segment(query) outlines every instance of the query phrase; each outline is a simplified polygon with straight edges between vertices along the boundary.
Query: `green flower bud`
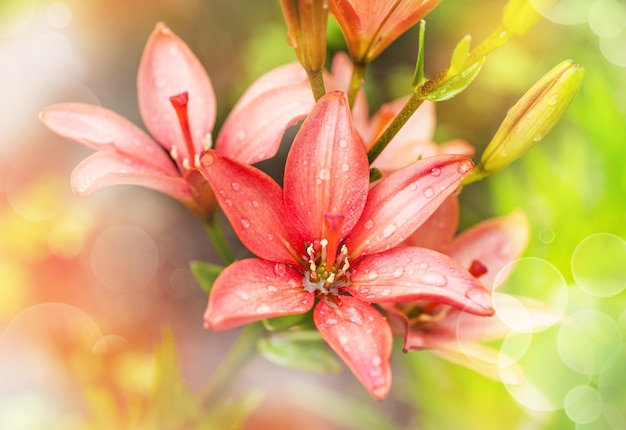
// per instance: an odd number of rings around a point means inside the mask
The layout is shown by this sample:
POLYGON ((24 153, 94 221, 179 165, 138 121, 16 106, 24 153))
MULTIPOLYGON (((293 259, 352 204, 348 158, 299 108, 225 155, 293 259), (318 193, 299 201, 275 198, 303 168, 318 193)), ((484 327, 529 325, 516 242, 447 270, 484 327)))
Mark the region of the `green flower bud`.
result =
POLYGON ((484 152, 480 162, 473 171, 466 183, 475 181, 503 169, 520 157, 536 144, 541 141, 561 117, 578 92, 581 85, 584 72, 583 66, 575 64, 570 60, 566 60, 554 68, 545 75, 508 111, 504 120, 484 152))
POLYGON ((286 23, 288 32, 287 36, 289 45, 295 50, 296 56, 307 72, 319 71, 323 68, 326 56, 326 33, 328 18, 328 0, 281 0, 281 6, 286 23))

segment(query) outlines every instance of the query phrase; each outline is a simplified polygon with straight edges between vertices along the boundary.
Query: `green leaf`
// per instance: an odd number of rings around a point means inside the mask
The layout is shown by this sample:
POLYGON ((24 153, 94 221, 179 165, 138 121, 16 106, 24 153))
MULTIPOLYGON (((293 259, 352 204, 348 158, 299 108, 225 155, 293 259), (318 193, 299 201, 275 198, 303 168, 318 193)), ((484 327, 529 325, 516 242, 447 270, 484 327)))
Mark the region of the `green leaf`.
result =
POLYGON ((209 295, 212 288, 213 284, 218 276, 224 269, 224 267, 210 263, 202 262, 198 261, 194 261, 190 263, 190 267, 197 281, 204 292, 209 295))
POLYGON ((466 68, 461 72, 450 77, 446 74, 441 83, 429 81, 424 86, 422 91, 426 92, 424 99, 437 102, 451 99, 466 89, 477 76, 484 62, 485 58, 482 59, 466 68))
POLYGON ((419 28, 418 53, 416 64, 416 68, 414 74, 412 85, 414 89, 418 87, 426 80, 425 76, 424 67, 424 49, 425 27, 425 21, 421 19, 419 28))
POLYGON ((268 360, 280 366, 319 373, 337 373, 342 370, 342 366, 337 357, 328 348, 326 344, 317 331, 308 331, 306 332, 293 332, 285 333, 285 336, 276 335, 265 338, 259 340, 258 345, 259 352, 268 360), (292 335, 300 336, 300 338, 293 338, 292 335))
POLYGON ((298 314, 294 315, 290 315, 268 319, 262 321, 264 328, 269 331, 284 331, 300 323, 304 318, 306 314, 298 314))
POLYGON ((471 43, 471 35, 467 35, 461 39, 455 48, 451 57, 450 66, 447 73, 448 76, 454 76, 459 74, 465 67, 471 43))

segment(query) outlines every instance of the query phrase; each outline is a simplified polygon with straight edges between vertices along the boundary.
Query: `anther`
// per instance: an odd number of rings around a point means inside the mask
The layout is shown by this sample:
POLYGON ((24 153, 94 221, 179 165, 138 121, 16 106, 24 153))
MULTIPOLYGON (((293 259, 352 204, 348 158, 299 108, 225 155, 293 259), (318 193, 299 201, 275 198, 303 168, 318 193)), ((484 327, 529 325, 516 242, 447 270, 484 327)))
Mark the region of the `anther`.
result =
POLYGON ((477 260, 473 260, 470 265, 469 269, 468 270, 470 274, 476 278, 478 278, 483 275, 487 273, 487 267, 485 266, 477 260))

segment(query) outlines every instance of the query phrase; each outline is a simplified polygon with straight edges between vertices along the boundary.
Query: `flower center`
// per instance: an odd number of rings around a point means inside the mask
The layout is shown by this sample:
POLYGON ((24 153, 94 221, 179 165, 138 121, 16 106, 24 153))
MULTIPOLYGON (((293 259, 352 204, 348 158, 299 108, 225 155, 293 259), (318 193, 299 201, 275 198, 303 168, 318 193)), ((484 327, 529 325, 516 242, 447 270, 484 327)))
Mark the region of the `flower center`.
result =
POLYGON ((340 234, 344 219, 343 215, 325 214, 325 238, 318 242, 309 244, 306 249, 306 256, 303 258, 306 264, 306 269, 303 280, 304 289, 309 292, 316 292, 337 306, 339 301, 335 298, 339 295, 339 288, 349 284, 349 275, 348 270, 350 266, 348 249, 345 244, 339 245, 340 234))

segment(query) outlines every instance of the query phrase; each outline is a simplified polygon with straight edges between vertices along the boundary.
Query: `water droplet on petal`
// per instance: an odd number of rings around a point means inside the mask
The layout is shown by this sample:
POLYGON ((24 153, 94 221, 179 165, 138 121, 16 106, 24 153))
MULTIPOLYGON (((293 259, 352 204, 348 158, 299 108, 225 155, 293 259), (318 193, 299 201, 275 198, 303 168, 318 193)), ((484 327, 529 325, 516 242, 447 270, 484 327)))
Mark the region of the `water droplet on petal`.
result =
POLYGON ((244 291, 240 290, 236 290, 235 293, 235 294, 239 299, 244 300, 244 301, 249 300, 250 297, 249 294, 244 291))
POLYGON ((210 166, 215 160, 215 155, 210 152, 207 152, 203 154, 201 158, 201 164, 204 166, 210 166))
POLYGON ((364 226, 366 229, 370 229, 374 227, 374 221, 370 219, 364 224, 364 226))
POLYGON ((431 175, 435 177, 439 176, 441 173, 441 168, 437 167, 433 167, 431 170, 431 175))
POLYGON ((379 276, 378 272, 374 271, 373 271, 369 273, 367 277, 368 280, 376 280, 379 276))
POLYGON ((473 166, 472 167, 472 162, 468 160, 464 160, 466 161, 463 161, 459 164, 458 169, 459 173, 465 174, 471 170, 473 166))
POLYGON ((352 307, 350 307, 345 310, 345 316, 349 321, 359 325, 363 325, 363 315, 361 311, 356 308, 352 307))
POLYGON ((267 288, 268 292, 273 293, 277 292, 278 290, 278 288, 276 286, 272 285, 268 285, 267 288))
POLYGON ((392 278, 397 278, 401 277, 404 273, 404 268, 402 267, 397 267, 393 272, 392 276, 394 277, 392 278))
POLYGON ((424 262, 422 262, 421 264, 420 262, 419 268, 423 270, 427 269, 428 267, 428 263, 424 262))
POLYGON ((248 219, 244 218, 242 218, 241 221, 242 226, 247 229, 248 228, 250 227, 250 223, 248 219))
POLYGON ((261 305, 257 307, 256 312, 259 314, 267 314, 272 312, 271 308, 266 304, 261 304, 261 305))
POLYGON ((393 223, 388 225, 387 225, 383 231, 383 237, 386 238, 390 237, 393 233, 397 231, 397 226, 393 223))
POLYGON ((319 170, 318 175, 319 179, 324 180, 326 180, 330 178, 330 172, 329 168, 326 168, 326 167, 319 170))
POLYGON ((226 205, 231 206, 233 205, 233 203, 232 199, 226 199, 225 201, 226 205))
POLYGON ((549 99, 548 101, 548 105, 555 106, 558 100, 558 96, 557 94, 553 94, 549 99))
POLYGON ((430 271, 423 274, 421 278, 421 282, 425 284, 433 286, 442 287, 447 285, 447 278, 442 274, 438 272, 430 271))
POLYGON ((240 188, 240 184, 236 182, 233 182, 231 185, 234 190, 239 190, 240 188))
POLYGON ((341 169, 343 172, 347 172, 349 169, 349 164, 347 163, 343 163, 341 167, 341 169))
POLYGON ((382 295, 380 296, 389 296, 391 293, 392 292, 390 288, 385 288, 387 289, 382 290, 380 294, 382 295))
POLYGON ((374 358, 373 356, 371 363, 372 365, 377 367, 381 365, 382 364, 382 360, 380 356, 375 356, 374 358))
POLYGON ((274 238, 272 234, 268 234, 267 236, 268 240, 272 241, 274 238))
POLYGON ((429 186, 424 189, 423 193, 426 198, 432 198, 434 195, 434 190, 433 188, 429 186))
POLYGON ((339 146, 342 148, 346 148, 348 145, 348 143, 346 139, 341 139, 339 142, 339 146))
POLYGON ((538 134, 534 136, 533 139, 534 142, 538 142, 542 140, 543 138, 544 137, 540 134, 538 134))
POLYGON ((258 206, 259 208, 259 202, 255 200, 252 203, 253 207, 257 208, 258 206))
POLYGON ((328 325, 335 325, 339 322, 335 319, 333 318, 329 318, 325 320, 325 324, 328 325))
POLYGON ((414 191, 417 190, 417 184, 414 182, 409 185, 409 189, 410 191, 414 191))

